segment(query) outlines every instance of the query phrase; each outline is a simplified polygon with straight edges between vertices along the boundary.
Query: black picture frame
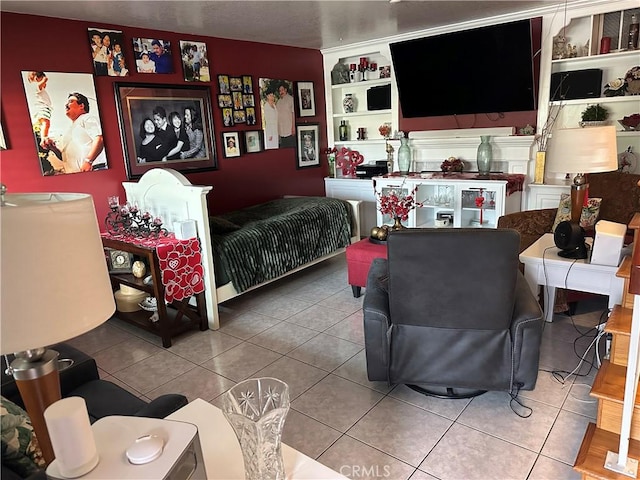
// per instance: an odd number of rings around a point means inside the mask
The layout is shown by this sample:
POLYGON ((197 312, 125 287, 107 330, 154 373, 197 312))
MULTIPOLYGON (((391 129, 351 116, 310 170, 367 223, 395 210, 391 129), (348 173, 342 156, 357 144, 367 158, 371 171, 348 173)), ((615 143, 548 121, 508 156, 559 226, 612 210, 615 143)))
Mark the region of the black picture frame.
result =
POLYGON ((319 152, 319 139, 320 131, 318 123, 296 124, 296 167, 299 169, 314 167, 320 167, 319 152))
MULTIPOLYGON (((218 169, 214 125, 212 118, 212 106, 209 86, 124 83, 115 83, 114 87, 126 169, 129 180, 140 178, 148 169, 160 167, 170 167, 184 173, 208 171, 218 169), (194 127, 201 127, 203 135, 202 148, 195 152, 190 152, 195 146, 187 150, 183 147, 180 152, 168 156, 166 160, 150 160, 142 153, 144 149, 140 134, 149 119, 153 122, 155 108, 164 109, 168 123, 174 117, 171 113, 176 112, 185 128, 184 115, 187 108, 195 118, 194 127), (181 158, 188 153, 189 157, 181 158)), ((171 128, 170 124, 165 128, 171 128)))
POLYGON ((264 151, 263 130, 247 130, 243 132, 244 136, 243 141, 244 152, 248 154, 253 153, 258 153, 264 151))
POLYGON ((299 117, 311 117, 316 116, 316 108, 314 86, 313 82, 309 81, 298 81, 296 84, 297 95, 296 96, 299 117))
POLYGON ((225 158, 235 158, 241 156, 241 150, 239 136, 239 131, 232 131, 228 132, 222 132, 222 147, 223 153, 225 158), (232 139, 235 145, 233 148, 230 147, 229 142, 232 139))

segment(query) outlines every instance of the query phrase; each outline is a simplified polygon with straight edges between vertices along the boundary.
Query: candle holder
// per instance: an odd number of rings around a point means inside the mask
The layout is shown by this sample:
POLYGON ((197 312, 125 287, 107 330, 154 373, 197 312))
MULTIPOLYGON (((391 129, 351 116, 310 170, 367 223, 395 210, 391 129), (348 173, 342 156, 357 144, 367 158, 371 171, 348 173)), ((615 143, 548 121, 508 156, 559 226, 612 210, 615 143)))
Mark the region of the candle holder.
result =
POLYGON ((110 196, 108 200, 111 211, 107 215, 105 219, 105 224, 108 232, 113 235, 130 236, 144 238, 157 238, 169 236, 168 230, 162 227, 163 221, 158 217, 154 217, 148 212, 142 213, 137 206, 132 206, 128 203, 124 205, 118 205, 118 196, 110 196))

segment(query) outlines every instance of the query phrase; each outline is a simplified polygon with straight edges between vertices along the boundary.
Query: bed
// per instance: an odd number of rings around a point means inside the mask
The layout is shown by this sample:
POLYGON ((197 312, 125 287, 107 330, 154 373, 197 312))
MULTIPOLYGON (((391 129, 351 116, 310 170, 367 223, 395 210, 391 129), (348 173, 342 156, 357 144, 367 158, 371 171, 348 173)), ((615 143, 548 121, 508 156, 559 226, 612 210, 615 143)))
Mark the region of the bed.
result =
POLYGON ((219 329, 219 304, 240 295, 339 254, 343 252, 348 244, 359 240, 359 201, 344 201, 322 197, 287 197, 282 201, 267 202, 261 209, 254 207, 210 218, 207 206, 207 196, 213 187, 192 185, 187 178, 175 170, 156 168, 148 171, 136 182, 123 182, 127 201, 162 219, 170 231, 175 222, 193 220, 201 243, 208 324, 211 329, 219 329), (299 238, 281 236, 281 232, 297 232, 299 238), (343 218, 343 225, 336 224, 334 217, 343 218), (305 245, 301 252, 293 247, 297 244, 305 245), (254 269, 244 270, 245 263, 254 269), (336 214, 336 208, 345 213, 336 214), (320 222, 311 227, 315 220, 320 222))

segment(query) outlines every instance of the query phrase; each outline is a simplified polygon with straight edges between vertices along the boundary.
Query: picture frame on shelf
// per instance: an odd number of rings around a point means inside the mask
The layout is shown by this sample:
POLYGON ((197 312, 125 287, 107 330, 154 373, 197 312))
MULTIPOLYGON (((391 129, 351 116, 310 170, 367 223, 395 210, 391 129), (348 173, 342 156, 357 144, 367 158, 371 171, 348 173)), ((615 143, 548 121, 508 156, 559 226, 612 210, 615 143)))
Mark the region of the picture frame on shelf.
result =
POLYGON ((209 86, 124 83, 114 83, 116 103, 128 180, 140 178, 146 171, 159 166, 173 168, 184 173, 208 171, 217 169, 217 162, 210 90, 209 86), (154 115, 164 119, 168 128, 173 128, 171 122, 175 120, 176 114, 183 126, 187 123, 185 118, 187 109, 194 129, 201 128, 203 135, 203 143, 200 148, 194 150, 193 146, 188 150, 180 149, 174 152, 180 141, 172 145, 164 145, 155 131, 154 115), (145 138, 141 140, 141 131, 145 138))
POLYGON ((319 167, 320 165, 318 150, 319 148, 319 124, 315 123, 312 124, 306 123, 297 125, 296 124, 297 160, 297 168, 299 169, 313 167, 319 167))
POLYGON ((264 150, 263 135, 262 130, 248 130, 244 132, 244 149, 246 153, 256 153, 260 152, 264 150))
POLYGON ((109 273, 131 273, 133 264, 133 256, 131 253, 124 251, 112 249, 107 249, 107 257, 108 267, 109 273))
POLYGON ((235 131, 231 132, 222 132, 223 150, 225 158, 231 158, 240 157, 241 155, 239 137, 239 131, 235 131))
POLYGON ((302 81, 296 83, 297 91, 298 115, 300 117, 308 117, 316 115, 314 85, 312 81, 302 81))

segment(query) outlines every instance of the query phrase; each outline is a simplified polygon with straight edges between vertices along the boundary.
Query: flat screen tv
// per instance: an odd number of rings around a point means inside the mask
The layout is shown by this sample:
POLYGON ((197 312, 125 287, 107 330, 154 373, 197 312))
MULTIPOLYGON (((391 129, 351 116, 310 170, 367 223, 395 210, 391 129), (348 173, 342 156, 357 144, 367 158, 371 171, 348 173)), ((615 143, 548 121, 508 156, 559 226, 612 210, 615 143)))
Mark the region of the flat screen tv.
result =
POLYGON ((532 30, 532 22, 539 19, 519 21, 394 43, 390 47, 402 114, 406 118, 483 113, 523 111, 535 110, 536 106, 536 82, 534 78, 534 44, 532 30))

